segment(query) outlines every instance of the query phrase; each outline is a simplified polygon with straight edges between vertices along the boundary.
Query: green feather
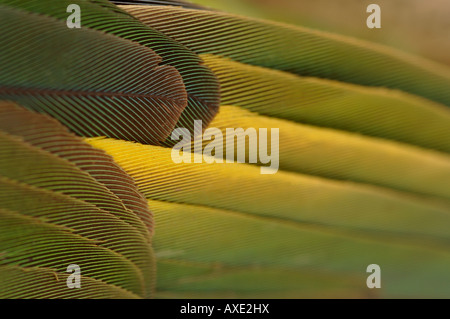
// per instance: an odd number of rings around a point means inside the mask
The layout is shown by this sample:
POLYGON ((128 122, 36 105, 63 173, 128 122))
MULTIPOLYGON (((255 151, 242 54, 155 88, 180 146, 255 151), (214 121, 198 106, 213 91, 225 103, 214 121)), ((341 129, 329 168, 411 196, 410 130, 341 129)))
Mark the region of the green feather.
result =
POLYGON ((10 275, 16 276, 0 284, 0 297, 7 298, 96 298, 102 290, 106 296, 147 297, 152 295, 155 284, 155 268, 149 228, 154 223, 147 204, 143 205, 132 180, 104 153, 89 146, 48 116, 21 109, 9 102, 0 102, 0 278, 10 275), (89 289, 71 293, 62 291, 61 284, 55 282, 49 271, 64 278, 67 266, 74 263, 80 266, 89 289), (36 281, 42 284, 43 288, 35 291, 27 289, 20 290, 19 279, 28 278, 27 272, 36 273, 36 281), (17 288, 10 288, 15 280, 17 288), (143 224, 147 220, 151 225, 143 224))
MULTIPOLYGON (((76 2, 80 6, 82 26, 100 30, 138 43, 154 50, 163 59, 161 64, 175 67, 181 76, 187 92, 188 103, 178 122, 179 126, 193 129, 193 120, 202 120, 205 128, 218 110, 219 102, 219 84, 213 73, 205 66, 197 55, 184 46, 152 28, 146 26, 136 19, 106 0, 81 0, 76 2)), ((70 0, 0 0, 2 3, 38 13, 49 15, 65 21, 69 15, 66 11, 67 6, 74 2, 70 0)), ((161 83, 161 87, 172 91, 176 88, 171 88, 170 84, 161 83)), ((154 122, 165 121, 164 117, 160 117, 154 122)), ((134 75, 130 69, 129 73, 135 76, 143 71, 138 71, 134 75)), ((132 58, 124 56, 127 60, 132 58)))
POLYGON ((220 12, 188 9, 168 6, 141 6, 125 5, 120 7, 150 26, 180 42, 198 54, 212 54, 228 57, 238 62, 281 70, 307 76, 311 76, 370 86, 379 86, 403 90, 450 106, 450 69, 445 66, 380 45, 343 36, 296 26, 244 17, 220 12))
POLYGON ((144 143, 158 143, 166 138, 176 123, 187 102, 185 89, 179 73, 172 66, 160 66, 161 58, 151 50, 138 44, 91 29, 68 29, 64 21, 0 5, 0 22, 2 31, 0 63, 3 67, 0 77, 0 98, 13 100, 30 109, 48 114, 57 119, 77 134, 87 136, 110 136, 132 140, 139 140, 144 143))
POLYGON ((325 230, 311 223, 291 223, 287 221, 201 206, 150 200, 149 203, 154 210, 158 231, 154 238, 154 247, 158 262, 157 296, 173 298, 213 298, 253 298, 346 297, 377 297, 424 296, 444 297, 450 293, 450 288, 447 283, 450 279, 450 256, 447 248, 439 251, 438 247, 426 246, 416 241, 402 241, 388 237, 371 238, 365 234, 358 236, 331 228, 325 230), (366 267, 373 263, 380 264, 382 271, 382 289, 376 292, 366 287, 366 267))

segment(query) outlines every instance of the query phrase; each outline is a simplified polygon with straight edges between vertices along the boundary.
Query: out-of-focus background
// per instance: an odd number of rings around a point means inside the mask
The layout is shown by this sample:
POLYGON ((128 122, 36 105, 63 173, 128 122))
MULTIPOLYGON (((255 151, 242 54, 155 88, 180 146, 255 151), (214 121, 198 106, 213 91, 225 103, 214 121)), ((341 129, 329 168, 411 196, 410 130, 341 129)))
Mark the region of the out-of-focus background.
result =
POLYGON ((450 65, 450 0, 444 0, 305 0, 190 0, 192 2, 211 7, 232 13, 237 13, 258 18, 269 19, 347 35, 380 43, 419 55, 443 63, 450 65), (378 4, 381 8, 381 29, 369 29, 366 25, 366 20, 369 14, 366 10, 367 6, 372 3, 378 4))

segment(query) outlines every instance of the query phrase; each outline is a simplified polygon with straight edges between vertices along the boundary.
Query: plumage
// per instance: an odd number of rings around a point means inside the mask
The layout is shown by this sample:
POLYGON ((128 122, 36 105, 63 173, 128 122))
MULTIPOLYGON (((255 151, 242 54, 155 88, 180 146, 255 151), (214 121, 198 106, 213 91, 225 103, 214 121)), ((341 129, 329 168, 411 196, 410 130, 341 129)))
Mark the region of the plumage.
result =
POLYGON ((432 246, 440 242, 444 248, 449 238, 448 229, 450 225, 449 206, 431 203, 421 198, 370 185, 327 179, 309 175, 281 171, 271 175, 261 175, 258 167, 239 163, 174 163, 171 157, 172 150, 167 148, 102 138, 92 138, 85 140, 95 147, 103 150, 113 158, 135 181, 138 188, 146 198, 150 199, 205 206, 294 222, 320 225, 326 229, 330 227, 347 231, 362 232, 367 236, 383 237, 392 236, 397 239, 412 240, 419 238, 432 246))
MULTIPOLYGON (((191 127, 194 119, 200 119, 205 123, 205 127, 211 121, 218 109, 219 103, 219 85, 213 73, 203 64, 201 59, 194 53, 178 42, 152 28, 146 26, 133 17, 106 0, 82 0, 77 2, 80 6, 82 12, 83 26, 101 31, 136 42, 153 50, 161 57, 161 65, 174 66, 181 75, 186 91, 187 104, 178 121, 178 126, 191 127)), ((66 7, 74 1, 68 0, 48 0, 44 2, 40 0, 0 0, 4 3, 31 11, 52 16, 62 20, 67 19, 66 7)), ((176 91, 170 84, 162 82, 158 85, 165 90, 176 91)), ((160 122, 170 115, 163 116, 153 119, 153 122, 160 122)))
POLYGON ((318 78, 301 76, 277 70, 244 64, 210 54, 201 55, 207 66, 211 68, 217 76, 221 85, 221 105, 236 105, 267 116, 325 127, 329 127, 376 137, 394 140, 446 152, 450 152, 450 115, 450 110, 446 106, 420 97, 395 90, 358 85, 318 78))
MULTIPOLYGON (((81 28, 68 26, 70 0, 0 0, 0 298, 411 298, 450 297, 450 155, 450 67, 379 44, 300 26, 253 18, 257 6, 228 1, 226 6, 241 15, 226 13, 182 0, 79 0, 81 28), (231 151, 224 133, 230 128, 254 130, 256 143, 246 147, 246 154, 223 161, 231 151), (382 268, 382 289, 367 288, 367 265, 375 263, 382 268), (80 266, 81 289, 67 287, 72 264, 80 266), (173 147, 178 141, 171 135, 184 128, 183 148, 173 147), (207 136, 215 131, 215 152, 212 148, 207 136), (270 137, 266 145, 262 140, 266 128, 270 137)), ((215 1, 194 1, 214 7, 215 1)))
MULTIPOLYGON (((99 290, 118 296, 151 296, 155 283, 154 263, 150 230, 143 222, 148 221, 153 224, 152 217, 147 205, 141 206, 139 212, 146 212, 145 217, 130 209, 117 183, 102 182, 123 176, 129 183, 122 186, 122 190, 136 191, 132 179, 119 169, 109 156, 91 147, 78 138, 70 134, 59 123, 45 115, 34 113, 11 103, 2 102, 0 116, 0 248, 2 254, 0 261, 0 277, 4 278, 13 274, 18 275, 0 284, 0 298, 17 298, 21 286, 11 287, 12 282, 26 276, 23 272, 36 271, 39 279, 51 270, 56 273, 64 273, 69 265, 74 263, 80 266, 91 288, 80 293, 78 297, 90 298, 98 296, 94 288, 98 280, 99 290), (72 156, 74 150, 84 149, 84 154, 91 158, 91 165, 84 164, 72 156), (103 169, 104 178, 99 178, 99 168, 103 169), (16 128, 10 126, 14 115, 16 128), (58 132, 62 132, 49 137, 48 132, 58 132), (104 161, 96 166, 99 159, 104 161), (105 285, 114 285, 110 289, 105 285), (75 146, 68 144, 70 140, 75 146)), ((21 296, 26 298, 75 297, 76 293, 61 293, 61 285, 50 282, 50 286, 40 290, 22 292, 21 296)))
POLYGON ((149 204, 154 210, 159 229, 154 238, 154 246, 157 257, 159 274, 157 296, 169 298, 211 298, 211 294, 216 298, 312 298, 357 298, 405 296, 417 296, 424 295, 422 282, 400 274, 404 272, 415 274, 416 278, 425 278, 434 291, 429 294, 435 296, 448 294, 447 282, 450 274, 444 270, 449 267, 450 259, 447 253, 430 250, 390 238, 374 240, 363 236, 356 236, 330 229, 323 230, 311 223, 295 223, 198 205, 191 205, 151 200, 149 204), (367 278, 361 270, 361 264, 368 265, 374 260, 383 265, 383 281, 389 283, 382 292, 370 290, 363 284, 367 278))
POLYGON ((160 65, 162 60, 154 51, 138 44, 91 29, 83 28, 74 32, 66 26, 65 22, 50 17, 2 6, 1 11, 2 36, 0 42, 3 48, 0 63, 3 67, 0 77, 0 98, 15 101, 29 109, 48 114, 60 121, 76 134, 88 136, 107 136, 157 144, 168 136, 178 120, 187 103, 186 91, 180 75, 174 67, 160 65), (59 58, 53 57, 57 53, 59 58))
MULTIPOLYGON (((405 144, 334 129, 312 126, 260 115, 235 106, 222 105, 218 114, 210 126, 219 129, 222 133, 222 141, 219 136, 218 148, 222 150, 224 161, 227 156, 226 132, 227 128, 243 128, 246 134, 248 128, 256 133, 253 142, 245 141, 245 161, 249 164, 250 144, 258 143, 258 151, 264 148, 261 143, 261 135, 267 136, 259 130, 268 128, 268 150, 273 150, 274 146, 270 141, 271 128, 279 128, 279 160, 280 170, 284 170, 334 179, 360 182, 443 199, 450 205, 450 155, 405 144)), ((205 130, 202 140, 203 152, 206 146, 213 143, 205 130)), ((234 159, 237 160, 237 143, 235 143, 234 159)), ((257 164, 265 166, 258 155, 257 164)), ((194 141, 191 145, 191 150, 195 149, 194 141)))
POLYGON ((173 38, 198 54, 213 54, 227 57, 242 63, 276 69, 306 76, 311 76, 370 86, 381 86, 406 91, 450 106, 450 94, 447 88, 450 83, 450 68, 388 47, 352 38, 306 28, 240 16, 221 12, 189 9, 170 6, 153 6, 126 5, 119 6, 149 26, 173 38))

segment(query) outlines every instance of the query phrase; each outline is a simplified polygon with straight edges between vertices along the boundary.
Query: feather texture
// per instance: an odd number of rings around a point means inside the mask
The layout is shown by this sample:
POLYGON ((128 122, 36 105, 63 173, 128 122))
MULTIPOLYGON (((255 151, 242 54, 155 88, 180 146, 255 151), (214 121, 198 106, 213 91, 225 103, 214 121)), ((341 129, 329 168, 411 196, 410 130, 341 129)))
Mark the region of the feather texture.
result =
POLYGON ((286 119, 302 123, 335 128, 367 135, 395 140, 450 153, 450 110, 444 105, 421 98, 417 96, 383 88, 373 88, 316 78, 299 76, 285 72, 266 68, 248 65, 212 55, 207 54, 201 56, 204 61, 215 73, 219 79, 221 86, 221 101, 223 105, 236 105, 264 115, 286 119))
POLYGON ((115 299, 137 299, 140 297, 118 286, 111 285, 99 280, 94 279, 90 277, 81 276, 83 284, 83 289, 68 289, 66 282, 70 274, 63 272, 58 272, 53 269, 47 269, 40 267, 2 266, 0 266, 0 295, 13 299, 27 299, 31 298, 35 299, 60 298, 67 298, 72 299, 76 298, 115 299), (8 292, 7 297, 2 292, 8 292))
MULTIPOLYGON (((222 149, 223 159, 227 156, 226 144, 227 136, 226 128, 242 128, 246 131, 238 135, 240 140, 246 138, 244 134, 254 131, 253 143, 258 154, 269 154, 268 150, 273 150, 275 145, 271 144, 270 135, 271 128, 279 128, 279 161, 280 169, 341 180, 348 180, 391 188, 404 191, 443 198, 450 206, 450 156, 444 153, 435 152, 404 144, 360 135, 338 130, 311 126, 259 115, 241 108, 233 106, 221 106, 219 113, 213 121, 210 127, 219 128, 222 133, 222 137, 218 137, 217 149, 222 149), (261 134, 260 129, 268 129, 268 142, 267 146, 261 143, 261 134)), ((211 142, 211 136, 209 131, 205 131, 202 152, 211 142)), ((245 146, 245 162, 249 163, 250 145, 246 141, 245 146)), ((238 150, 235 142, 234 160, 237 160, 238 150)), ((261 162, 260 156, 256 156, 258 165, 266 165, 261 162)), ((195 149, 194 141, 191 143, 191 150, 195 149)))
POLYGON ((149 229, 144 225, 144 216, 153 225, 152 217, 147 204, 143 205, 134 186, 134 182, 104 153, 91 147, 78 138, 68 133, 58 122, 44 115, 21 109, 10 102, 0 102, 0 221, 0 277, 17 276, 0 283, 0 298, 78 297, 93 298, 103 291, 107 295, 128 297, 151 297, 155 283, 155 269, 149 229), (66 273, 66 268, 72 263, 79 264, 88 289, 75 293, 63 292, 58 274, 66 273), (11 287, 13 282, 35 273, 40 284, 47 278, 43 289, 20 292, 21 286, 11 287), (141 204, 136 211, 131 203, 141 204), (72 154, 82 149, 78 158, 72 154), (121 180, 127 181, 124 185, 120 185, 121 180), (138 212, 145 214, 139 217, 138 212))
POLYGON ((149 204, 154 209, 158 231, 154 238, 154 246, 158 261, 159 276, 157 294, 168 297, 200 298, 249 297, 289 298, 310 297, 368 297, 419 296, 424 294, 422 280, 426 278, 429 287, 433 287, 432 296, 444 296, 449 293, 448 280, 450 274, 444 270, 450 266, 449 254, 417 247, 411 242, 403 243, 387 238, 379 238, 375 241, 365 236, 359 237, 340 232, 335 229, 324 232, 314 225, 293 223, 196 205, 190 205, 150 200, 149 204), (390 283, 378 293, 373 293, 364 285, 366 278, 361 265, 370 265, 375 259, 383 268, 383 281, 390 283))
POLYGON ((335 34, 211 10, 182 0, 80 0, 81 29, 66 26, 71 0, 0 0, 0 257, 0 298, 300 298, 445 297, 449 295, 450 268, 450 109, 450 68, 380 45, 335 34), (169 148, 177 142, 169 137, 174 128, 184 127, 198 135, 194 120, 202 120, 202 130, 218 128, 215 143, 185 144, 182 152, 169 148), (228 127, 253 130, 258 145, 247 146, 246 154, 224 162, 230 138, 223 138, 228 127), (383 289, 366 289, 366 266, 375 262, 383 268, 383 289), (80 265, 82 289, 67 289, 68 265, 80 265), (260 143, 265 129, 280 129, 279 140, 260 143), (275 175, 262 158, 267 152, 278 171, 278 150, 280 169, 275 175), (250 161, 250 150, 257 154, 256 161, 250 161), (205 149, 216 157, 198 154, 205 149), (179 154, 184 162, 173 160, 179 154))
POLYGON ((129 174, 133 177, 140 191, 149 199, 199 205, 205 206, 300 223, 322 225, 325 229, 332 227, 363 233, 367 236, 383 237, 392 236, 398 240, 417 241, 443 247, 449 239, 448 229, 450 224, 449 206, 435 205, 416 197, 368 185, 325 179, 307 175, 284 172, 278 172, 272 175, 261 175, 259 168, 239 163, 178 163, 174 163, 171 157, 172 149, 109 139, 94 138, 85 140, 95 147, 106 151, 129 174))
POLYGON ((151 232, 153 227, 152 217, 149 211, 147 203, 143 196, 138 192, 131 177, 126 174, 112 159, 103 152, 92 147, 81 139, 68 132, 67 129, 55 120, 47 116, 34 114, 10 102, 0 102, 0 127, 4 132, 21 137, 25 141, 32 145, 65 159, 74 164, 117 195, 124 204, 126 208, 132 211, 140 217, 151 232))
POLYGON ((205 9, 205 8, 197 4, 182 0, 109 0, 113 3, 117 5, 130 5, 128 4, 137 5, 161 5, 176 6, 185 8, 196 9, 205 9))
POLYGON ((126 5, 121 7, 147 24, 185 45, 198 54, 213 54, 228 57, 233 60, 248 64, 271 68, 303 75, 331 79, 363 85, 388 87, 419 95, 450 106, 450 69, 444 66, 387 47, 356 39, 300 27, 239 16, 220 12, 188 9, 168 6, 138 6, 126 5))
POLYGON ((166 66, 158 66, 162 59, 150 49, 128 41, 90 29, 80 29, 75 32, 67 27, 64 22, 52 18, 2 6, 0 9, 2 32, 0 43, 3 48, 0 57, 2 68, 0 79, 0 98, 13 100, 30 109, 48 114, 60 121, 77 134, 87 136, 109 136, 148 143, 157 143, 165 139, 175 125, 187 102, 186 93, 181 77, 174 67, 166 66), (58 52, 59 59, 55 59, 54 52, 58 52))
MULTIPOLYGON (((161 65, 172 66, 177 69, 181 76, 186 90, 187 105, 178 120, 178 126, 192 128, 194 119, 202 120, 205 126, 211 121, 218 109, 219 103, 219 84, 213 73, 204 65, 199 57, 184 46, 152 28, 146 26, 107 0, 81 0, 76 3, 80 6, 82 13, 82 22, 83 26, 99 30, 136 42, 153 50, 161 57, 161 65)), ((66 7, 74 1, 68 0, 48 0, 44 1, 38 0, 1 0, 0 2, 34 12, 49 15, 65 21, 67 17, 66 7)), ((175 91, 165 78, 164 81, 159 81, 159 88, 175 91)), ((142 72, 141 67, 138 63, 136 71, 130 70, 125 72, 134 77, 142 72)), ((164 122, 170 114, 153 119, 154 122, 164 122)), ((123 55, 123 59, 135 59, 131 56, 123 55)))

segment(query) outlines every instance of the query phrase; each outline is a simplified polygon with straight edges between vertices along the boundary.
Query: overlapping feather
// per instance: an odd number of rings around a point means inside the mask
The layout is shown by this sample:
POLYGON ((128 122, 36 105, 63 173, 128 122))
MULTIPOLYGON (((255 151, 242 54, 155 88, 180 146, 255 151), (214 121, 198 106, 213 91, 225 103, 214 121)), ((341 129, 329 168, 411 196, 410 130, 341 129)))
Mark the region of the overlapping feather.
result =
POLYGON ((365 298, 372 297, 443 295, 448 294, 449 273, 444 270, 450 266, 450 255, 404 244, 392 239, 373 241, 364 236, 356 237, 329 229, 325 231, 306 223, 295 224, 279 220, 268 219, 233 211, 216 209, 197 205, 189 205, 150 200, 149 204, 154 210, 159 231, 155 234, 154 247, 158 260, 158 295, 162 297, 207 298, 216 297, 291 298, 332 297, 336 298, 351 297, 365 298), (383 292, 377 292, 366 288, 365 283, 366 278, 361 266, 371 264, 375 260, 383 266, 383 292), (421 281, 424 277, 427 281, 426 288, 421 281))
MULTIPOLYGON (((165 129, 170 129, 174 127, 165 123, 169 118, 176 121, 179 126, 191 127, 194 119, 201 119, 207 125, 212 119, 217 111, 219 103, 219 85, 213 73, 203 65, 200 58, 181 44, 155 30, 144 25, 137 20, 106 0, 83 0, 77 2, 82 12, 82 26, 103 31, 128 40, 138 43, 152 50, 161 57, 158 61, 162 66, 158 68, 165 69, 172 65, 180 73, 185 89, 184 96, 176 91, 171 82, 162 75, 153 79, 158 81, 157 84, 150 82, 144 71, 143 66, 133 52, 111 52, 105 47, 101 54, 122 57, 122 62, 128 61, 126 69, 122 70, 122 81, 128 77, 135 82, 135 88, 131 93, 142 93, 153 90, 167 92, 172 92, 166 97, 181 100, 187 99, 186 108, 181 110, 181 118, 176 117, 166 110, 165 114, 155 117, 147 123, 148 127, 161 122, 165 129)), ((73 1, 48 0, 44 1, 36 0, 2 0, 0 3, 30 11, 51 16, 65 21, 68 15, 65 8, 73 1)), ((143 142, 156 144, 155 142, 137 135, 127 138, 132 141, 140 138, 143 142)), ((79 51, 87 48, 86 43, 71 43, 72 46, 76 45, 80 46, 79 51)), ((113 74, 106 74, 109 82, 114 82, 113 74)), ((135 104, 141 104, 141 100, 138 95, 135 99, 135 104)), ((87 66, 84 72, 89 72, 91 67, 87 66)), ((115 85, 121 90, 120 82, 115 85)), ((107 83, 98 83, 106 87, 107 83)), ((125 105, 120 108, 130 107, 130 105, 125 105)), ((100 60, 104 59, 100 56, 96 57, 100 60)), ((87 135, 83 131, 78 134, 87 135)), ((139 112, 136 116, 143 117, 139 112)), ((129 132, 132 128, 125 128, 129 132)), ((109 135, 105 131, 103 135, 109 135)), ((158 108, 157 104, 152 106, 158 108)), ((101 47, 101 43, 96 46, 101 47)), ((143 121, 135 120, 139 123, 143 121)))
POLYGON ((0 102, 0 252, 1 298, 80 297, 88 298, 99 297, 101 291, 107 296, 136 297, 147 297, 152 294, 155 283, 155 269, 149 229, 153 223, 151 214, 147 205, 137 193, 131 178, 104 153, 91 147, 78 138, 70 134, 59 123, 45 115, 36 114, 9 102, 0 102), (82 276, 86 279, 87 289, 82 291, 69 290, 65 281, 58 278, 67 278, 66 269, 71 263, 81 266, 82 276), (36 274, 36 280, 31 286, 45 282, 41 288, 36 290, 23 289, 23 284, 18 281, 36 274), (148 221, 147 228, 143 222, 148 221))
POLYGON ((421 97, 385 88, 374 88, 317 78, 300 76, 281 71, 244 64, 209 54, 201 55, 204 62, 216 73, 221 85, 221 101, 223 105, 236 105, 264 115, 320 126, 330 127, 339 129, 398 141, 446 152, 450 152, 450 110, 444 105, 430 101, 421 97))
POLYGON ((118 7, 105 0, 81 0, 82 30, 69 30, 65 25, 67 0, 0 0, 1 48, 0 98, 17 101, 27 108, 49 114, 68 127, 44 115, 38 115, 11 102, 0 101, 0 298, 136 298, 153 296, 155 285, 157 298, 230 297, 386 297, 449 296, 450 256, 449 153, 450 69, 420 58, 362 41, 318 31, 212 11, 178 0, 111 1, 124 5, 118 7), (193 120, 203 120, 203 128, 280 128, 280 171, 274 175, 261 175, 258 166, 243 164, 173 163, 170 149, 142 144, 162 144, 170 147, 174 142, 167 138, 174 127, 186 127, 193 131, 193 120), (374 262, 383 265, 384 290, 375 292, 367 290, 365 267, 374 262), (72 262, 81 265, 83 289, 67 289, 65 268, 72 262), (156 218, 156 234, 153 241, 159 271, 156 279, 151 237, 154 225, 146 199, 156 218), (116 138, 77 138, 68 131, 84 136, 106 136, 116 138), (224 105, 212 123, 221 99, 224 105))
POLYGON ((90 29, 81 29, 74 32, 66 26, 65 22, 1 5, 1 25, 2 32, 0 40, 2 51, 0 62, 2 69, 0 76, 0 98, 13 100, 30 109, 48 114, 60 121, 77 134, 88 136, 107 136, 140 141, 144 143, 157 143, 165 139, 175 125, 187 102, 186 92, 181 77, 175 68, 168 66, 159 66, 162 59, 150 49, 131 42, 90 29))
POLYGON ((272 175, 261 175, 258 167, 236 163, 192 163, 173 163, 171 149, 110 139, 95 138, 85 140, 95 147, 106 151, 129 174, 133 177, 139 189, 147 198, 151 199, 206 206, 301 223, 309 223, 356 232, 366 231, 368 236, 382 237, 391 236, 400 239, 416 240, 421 237, 420 242, 425 243, 429 240, 430 245, 441 243, 445 246, 450 238, 448 232, 450 224, 449 208, 438 204, 434 205, 420 198, 377 187, 342 181, 326 179, 308 175, 291 173, 282 171, 272 175))
MULTIPOLYGON (((450 158, 447 154, 414 147, 410 145, 333 129, 311 126, 259 115, 238 107, 225 105, 220 108, 219 113, 213 121, 211 127, 220 129, 222 135, 214 136, 215 131, 206 131, 202 137, 197 136, 196 140, 201 140, 202 145, 200 149, 205 155, 205 148, 215 146, 215 152, 221 151, 223 160, 227 159, 227 142, 230 138, 227 133, 227 128, 241 128, 245 131, 234 133, 240 141, 245 141, 245 163, 250 163, 249 153, 253 146, 259 153, 268 154, 274 151, 276 147, 279 151, 279 169, 340 180, 348 180, 446 199, 450 206, 450 158), (275 146, 271 141, 271 134, 274 129, 279 129, 279 143, 275 146), (267 146, 261 142, 262 136, 267 136, 267 146)), ((234 144, 234 160, 238 160, 238 145, 237 140, 234 144)), ((257 159, 258 165, 268 166, 262 162, 258 154, 257 159)), ((191 151, 195 150, 195 138, 190 146, 191 151)))
POLYGON ((178 41, 198 54, 213 54, 227 57, 242 63, 276 69, 302 75, 331 79, 363 85, 388 87, 419 95, 446 105, 450 107, 450 94, 447 88, 450 84, 450 68, 387 47, 342 36, 295 26, 255 19, 221 12, 190 9, 168 6, 153 6, 123 5, 119 6, 143 22, 178 41))
POLYGON ((19 136, 26 142, 74 163, 77 167, 86 172, 92 177, 100 183, 104 185, 120 198, 126 208, 134 212, 145 224, 151 232, 153 227, 152 217, 149 211, 147 203, 144 198, 137 190, 131 177, 126 174, 112 159, 103 152, 94 148, 83 142, 80 138, 73 135, 63 126, 55 120, 49 117, 43 116, 37 116, 33 113, 10 102, 0 102, 2 107, 0 109, 0 128, 6 133, 19 136))

